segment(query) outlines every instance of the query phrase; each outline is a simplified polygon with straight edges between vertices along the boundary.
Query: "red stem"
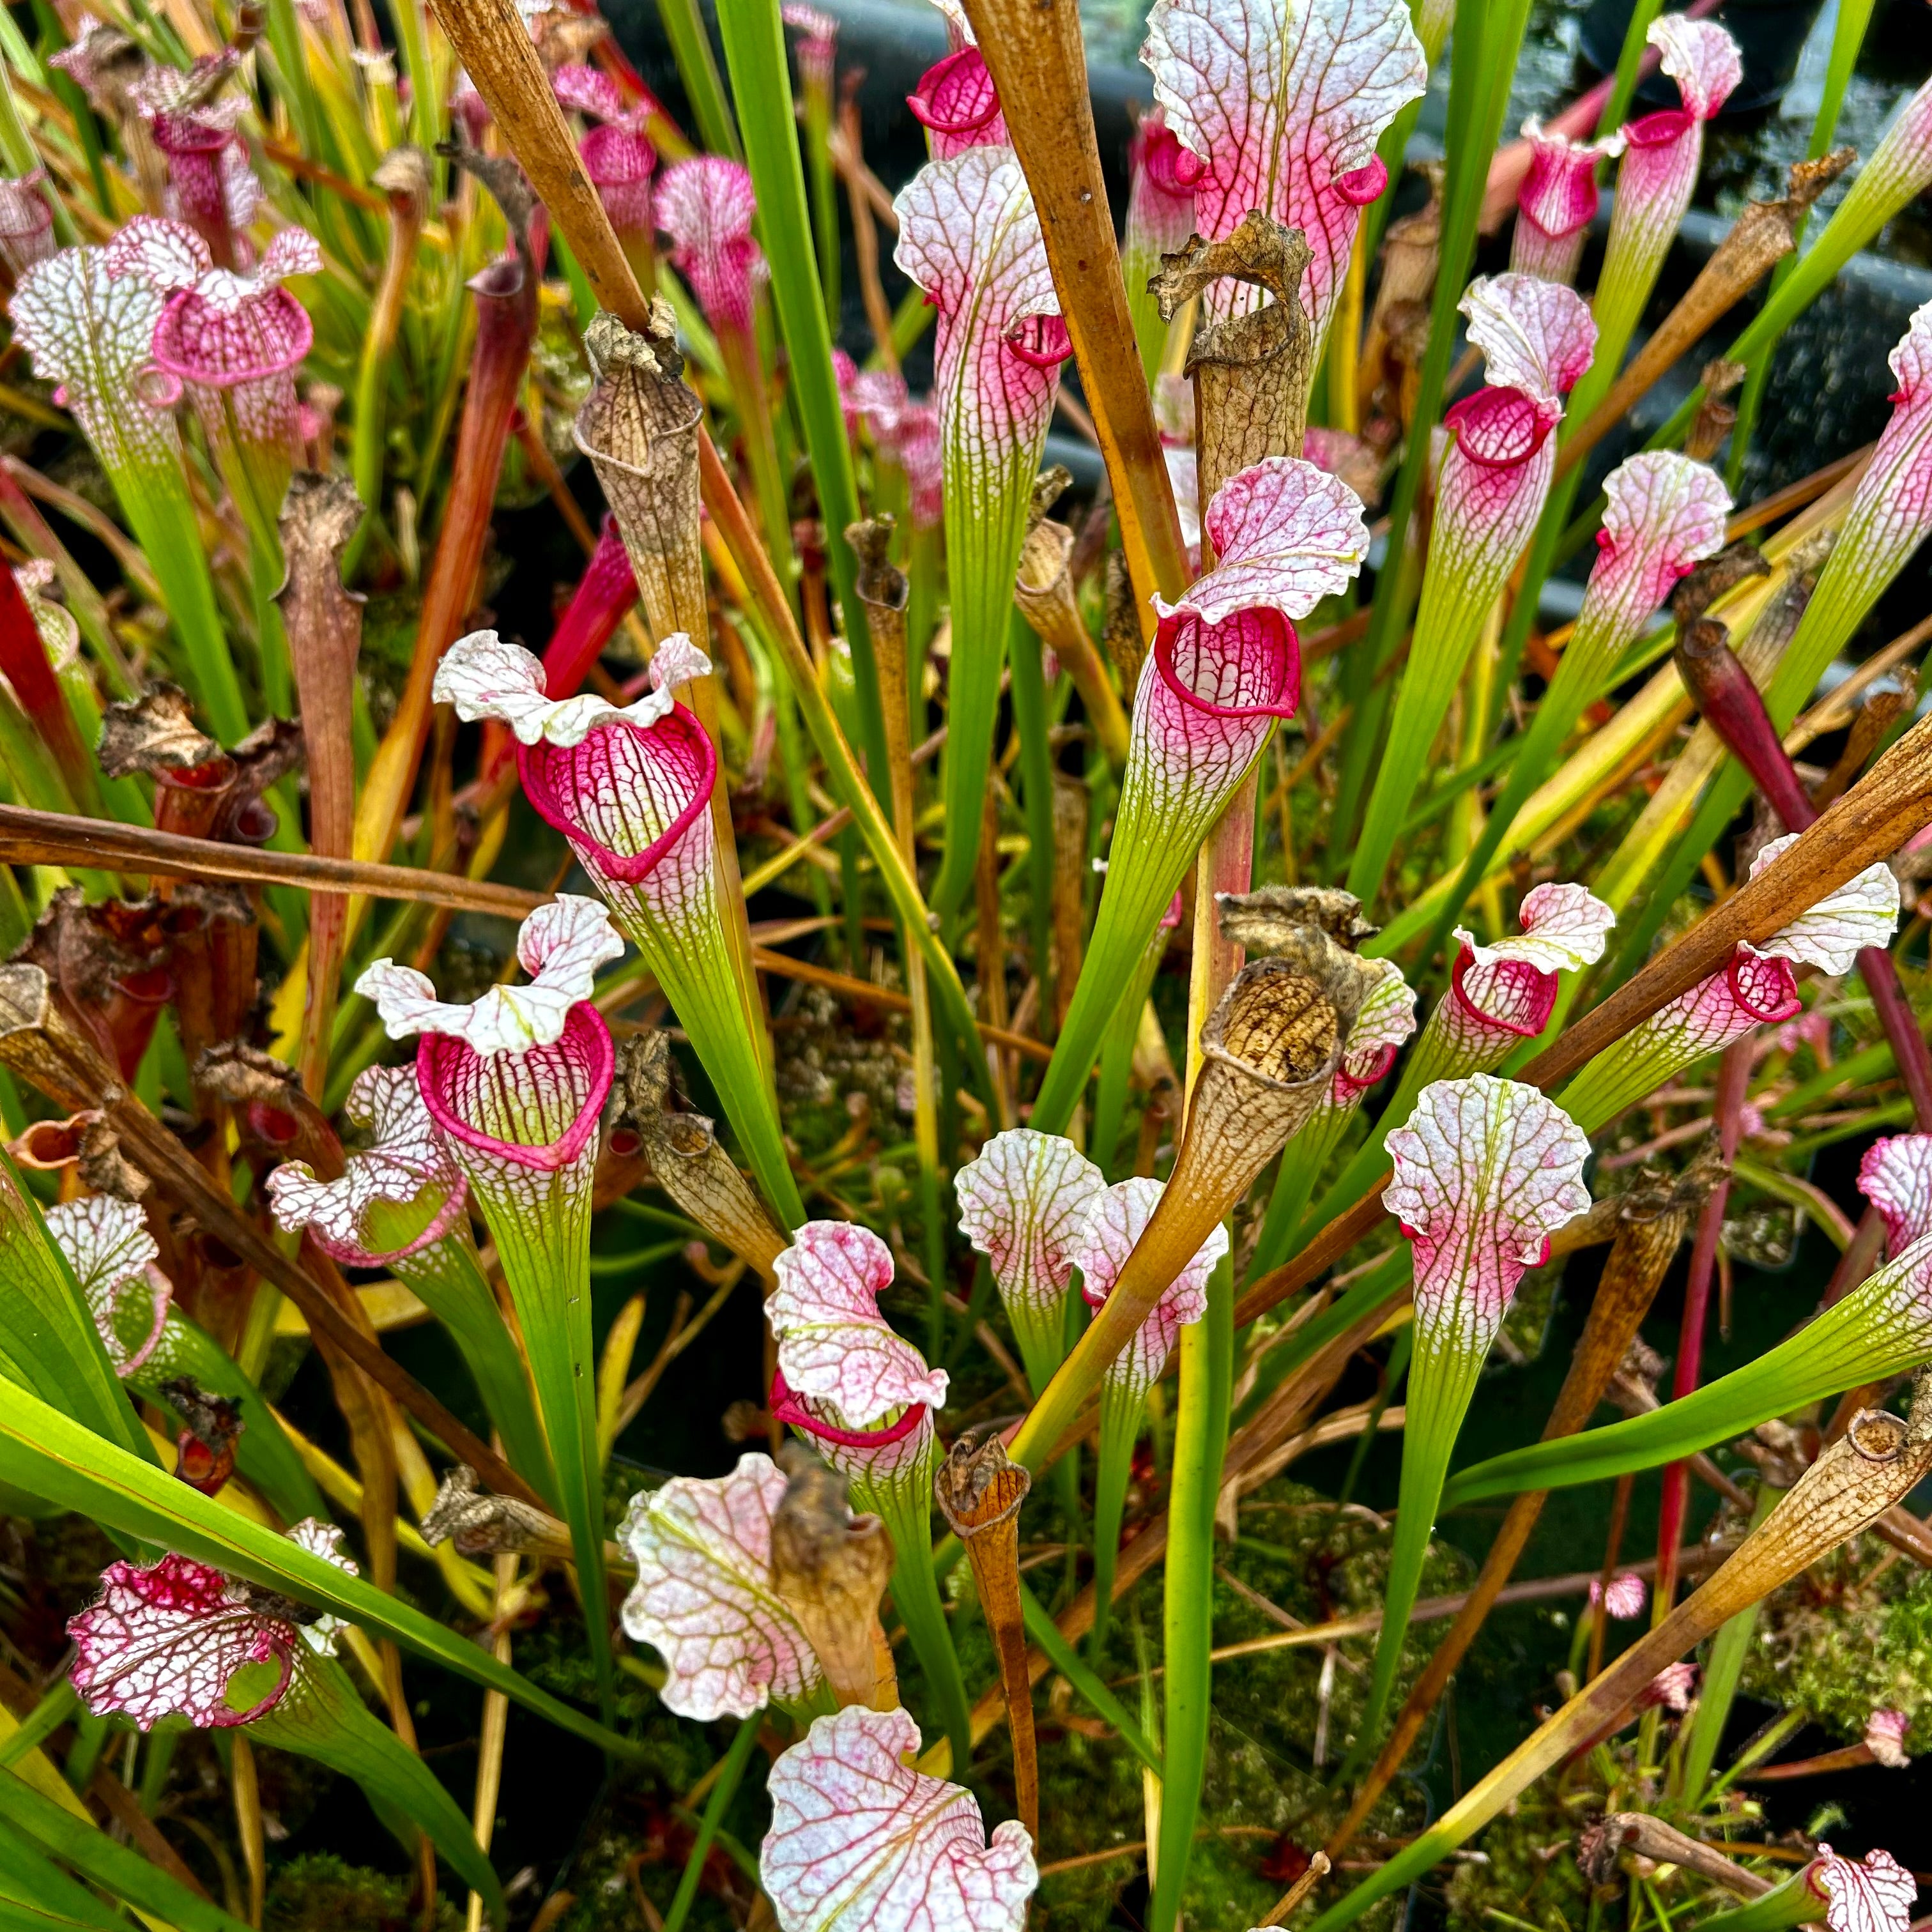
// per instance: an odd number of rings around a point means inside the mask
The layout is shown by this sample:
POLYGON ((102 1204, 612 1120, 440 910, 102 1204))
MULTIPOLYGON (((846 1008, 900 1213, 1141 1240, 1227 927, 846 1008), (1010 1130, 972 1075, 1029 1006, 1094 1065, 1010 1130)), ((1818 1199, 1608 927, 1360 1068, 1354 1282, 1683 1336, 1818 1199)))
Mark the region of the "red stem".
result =
POLYGON ((42 736, 62 776, 77 810, 97 814, 100 805, 92 764, 85 750, 33 616, 12 570, 0 565, 0 669, 11 685, 29 720, 42 736))
POLYGON ((450 488, 419 616, 415 654, 390 734, 410 746, 410 779, 400 788, 396 822, 384 828, 373 856, 386 857, 428 734, 434 671, 470 610, 490 525, 490 510, 518 394, 526 372, 536 321, 535 276, 506 259, 486 267, 470 284, 476 299, 477 334, 459 427, 450 488))
POLYGON ((553 700, 573 696, 639 596, 634 577, 614 518, 607 513, 603 520, 596 549, 573 596, 559 622, 544 655, 546 693, 553 700))

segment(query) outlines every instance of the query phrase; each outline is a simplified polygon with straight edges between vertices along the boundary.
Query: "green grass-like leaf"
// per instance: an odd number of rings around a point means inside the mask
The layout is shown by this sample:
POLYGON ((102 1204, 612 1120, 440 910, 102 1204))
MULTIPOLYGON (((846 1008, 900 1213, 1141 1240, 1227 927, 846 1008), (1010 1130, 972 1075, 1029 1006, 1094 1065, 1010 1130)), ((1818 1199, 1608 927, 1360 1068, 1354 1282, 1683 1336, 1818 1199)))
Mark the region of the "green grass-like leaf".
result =
POLYGON ((91 1517, 110 1531, 182 1554, 319 1608, 332 1610, 486 1688, 497 1690, 527 1709, 607 1751, 634 1756, 638 1748, 590 1717, 547 1694, 442 1624, 260 1525, 250 1522, 84 1427, 24 1389, 0 1407, 0 1480, 50 1504, 91 1517))

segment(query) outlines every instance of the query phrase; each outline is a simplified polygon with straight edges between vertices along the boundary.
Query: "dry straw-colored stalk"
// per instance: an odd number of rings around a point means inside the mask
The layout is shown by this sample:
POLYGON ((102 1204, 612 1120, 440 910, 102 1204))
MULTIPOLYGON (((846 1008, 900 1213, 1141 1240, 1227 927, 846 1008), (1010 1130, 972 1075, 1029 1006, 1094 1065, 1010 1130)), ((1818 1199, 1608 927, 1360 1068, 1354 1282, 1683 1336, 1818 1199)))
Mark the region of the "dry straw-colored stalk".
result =
POLYGON ((976 1442, 967 1436, 958 1439, 935 1476, 935 1491, 940 1511, 965 1548, 988 1629, 994 1640, 1013 1748, 1018 1813, 1036 1847, 1040 1833, 1038 1766, 1018 1568, 1017 1518, 1031 1486, 1027 1468, 1010 1461, 997 1433, 976 1442))
POLYGON ((1081 27, 1074 0, 967 0, 967 10, 998 91, 1003 115, 1038 209, 1048 262, 1109 477, 1144 633, 1150 635, 1152 595, 1178 598, 1190 575, 1160 443, 1133 332, 1094 127, 1081 27))
POLYGON ((1796 236, 1814 202, 1855 158, 1855 150, 1843 148, 1817 160, 1797 163, 1789 170, 1787 194, 1781 200, 1748 203, 1674 309, 1624 368, 1600 404, 1564 443, 1558 458, 1558 475, 1567 472, 1624 417, 1636 401, 1778 262, 1795 249, 1796 236))
POLYGON ((1792 1488, 1707 1582, 1565 1705, 1405 1850, 1316 1923, 1316 1932, 1329 1932, 1354 1920, 1372 1900, 1405 1884, 1474 1834, 1544 1774, 1624 1722, 1661 1671, 1734 1616, 1749 1609, 1882 1515, 1932 1472, 1932 1397, 1922 1375, 1908 1420, 1883 1412, 1862 1411, 1841 1441, 1828 1444, 1792 1488))
MULTIPOLYGON (((352 858, 356 781, 352 729, 355 676, 361 644, 364 598, 344 588, 343 553, 363 519, 364 507, 352 482, 304 472, 290 483, 278 525, 287 574, 278 598, 301 710, 309 783, 310 850, 342 860, 352 858)), ((300 1071, 309 1093, 320 1094, 326 1066, 349 913, 349 899, 343 894, 317 892, 312 901, 300 1071)))

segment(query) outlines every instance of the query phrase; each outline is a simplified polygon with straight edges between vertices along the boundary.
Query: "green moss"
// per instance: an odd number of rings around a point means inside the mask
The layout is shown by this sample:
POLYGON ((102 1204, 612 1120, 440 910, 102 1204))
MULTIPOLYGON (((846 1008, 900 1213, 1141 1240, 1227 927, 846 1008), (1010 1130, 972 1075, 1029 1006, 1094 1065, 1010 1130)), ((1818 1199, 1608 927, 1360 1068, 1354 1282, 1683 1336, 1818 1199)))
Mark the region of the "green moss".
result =
POLYGON ((1498 1922, 1492 1912, 1551 1932, 1577 1932, 1588 1917, 1590 1887, 1575 1862, 1575 1835, 1601 1799, 1595 1791, 1572 1793, 1567 1804, 1551 1788, 1553 1780, 1540 1780, 1508 1808, 1468 1846, 1449 1879, 1446 1900, 1450 1925, 1493 1932, 1498 1922))
MULTIPOLYGON (((419 1922, 410 1903, 412 1881, 350 1864, 330 1853, 304 1854, 275 1868, 270 1874, 264 1900, 263 1932, 407 1932, 419 1922)), ((437 1932, 452 1932, 464 1922, 461 1907, 446 1894, 438 1898, 437 1932)))
MULTIPOLYGON (((1259 1922, 1282 1894, 1306 1858, 1340 1822, 1348 1798, 1331 1782, 1360 1714, 1373 1639, 1341 1640, 1324 1694, 1325 1649, 1313 1646, 1264 1651, 1217 1666, 1202 1820, 1184 1909, 1191 1923, 1234 1926, 1259 1922), (1314 1757, 1318 1730, 1323 1731, 1322 1762, 1314 1757)), ((1378 1607, 1387 1566, 1388 1530, 1366 1510, 1336 1508, 1302 1485, 1278 1480, 1244 1504, 1241 1540, 1221 1549, 1211 1611, 1217 1647, 1281 1633, 1282 1626, 1236 1583, 1304 1624, 1350 1616, 1378 1607)), ((1140 1844, 1148 1834, 1140 1762, 1114 1738, 1084 1735, 1084 1710, 1065 1684, 1049 1679, 1040 1706, 1043 1864, 1140 1844)), ((1103 1932, 1123 1892, 1142 1878, 1138 1852, 1045 1877, 1039 1899, 1056 1932, 1103 1932)), ((1132 1709, 1139 1700, 1136 1626, 1149 1672, 1161 1662, 1160 1572, 1154 1570, 1125 1600, 1100 1666, 1132 1709)), ((1371 1854, 1379 1840, 1406 1835, 1421 1823, 1420 1807, 1400 1784, 1372 1814, 1360 1842, 1371 1854)), ((1469 1565, 1459 1552, 1436 1545, 1424 1570, 1424 1594, 1453 1590, 1467 1582, 1469 1565)), ((1420 1636, 1405 1644, 1395 1693, 1399 1700, 1420 1670, 1430 1647, 1420 1636)), ((1397 1923, 1403 1902, 1386 1900, 1362 1922, 1372 1929, 1397 1923)), ((1158 1708, 1160 1679, 1148 1679, 1158 1708)))
POLYGON ((1932 1750, 1932 1574, 1904 1561, 1884 1562, 1887 1552, 1871 1538, 1859 1538, 1774 1594, 1766 1601, 1744 1679, 1745 1690, 1768 1702, 1808 1711, 1819 1724, 1848 1742, 1860 1740, 1870 1714, 1880 1709, 1903 1710, 1910 1720, 1906 1748, 1914 1755, 1932 1750))
POLYGON ((1504 1366, 1522 1367, 1540 1358, 1565 1268, 1564 1258, 1527 1271, 1504 1316, 1490 1366, 1492 1372, 1504 1366))
MULTIPOLYGON (((654 1758, 643 1768, 607 1786, 586 1825, 574 1858, 557 1883, 575 1899, 559 1922, 559 1932, 632 1932, 649 1917, 639 1907, 640 1898, 659 1916, 670 1907, 693 1841, 697 1820, 682 1808, 681 1798, 729 1744, 734 1726, 702 1726, 665 1718, 648 1730, 654 1758)), ((770 1822, 762 1760, 756 1757, 707 1859, 699 1895, 687 1923, 698 1932, 727 1932, 742 1924, 752 1902, 757 1847, 770 1822)))

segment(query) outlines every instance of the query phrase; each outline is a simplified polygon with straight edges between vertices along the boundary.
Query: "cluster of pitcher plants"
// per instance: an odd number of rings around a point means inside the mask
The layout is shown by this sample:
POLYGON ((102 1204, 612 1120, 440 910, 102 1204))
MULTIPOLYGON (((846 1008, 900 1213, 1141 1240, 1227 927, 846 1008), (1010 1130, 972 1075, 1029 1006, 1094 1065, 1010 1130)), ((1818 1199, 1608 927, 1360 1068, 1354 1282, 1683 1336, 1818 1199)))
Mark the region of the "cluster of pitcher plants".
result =
POLYGON ((1887 644, 1870 620, 1932 533, 1932 304, 1891 355, 1895 392, 1876 441, 1754 502, 1739 501, 1790 324, 1932 179, 1932 83, 1868 153, 1834 146, 1872 0, 1840 0, 1808 158, 1665 298, 1708 124, 1741 79, 1738 47, 1697 6, 1636 8, 1616 73, 1546 124, 1506 124, 1528 0, 1156 0, 1117 231, 1072 8, 940 0, 948 47, 906 110, 930 158, 882 185, 836 17, 726 0, 715 49, 693 0, 661 0, 687 125, 650 92, 586 0, 38 0, 0 16, 0 1502, 10 1548, 100 1552, 57 1622, 0 1605, 0 1925, 276 1923, 274 1783, 264 1752, 360 1787, 423 1925, 466 1895, 469 1924, 1014 1932, 1394 1923, 1532 1814, 1593 1926, 1903 1931, 1914 1851, 1771 1830, 1757 1777, 1906 1766, 1932 1744, 1932 1686, 1908 1673, 1813 1763, 1777 1760, 1817 1713, 1789 1702, 1739 1743, 1766 1609, 1806 1580, 1932 1566, 1932 738, 1913 716, 1925 625, 1887 644), (1457 1672, 1556 1491, 1611 1498, 1600 1573, 1573 1580, 1570 1664, 1438 1815, 1412 1800, 1457 1672), (500 1811, 530 1804, 554 1754, 596 1762, 610 1790, 707 1766, 605 1891, 506 1883, 490 1855, 500 1811), (1485 1374, 1521 1362, 1577 1256, 1574 1358, 1499 1454, 1457 1453, 1485 1374), (1726 1373, 1706 1372, 1768 1223, 1808 1230, 1796 1327, 1726 1373), (1231 1700, 1270 1655, 1314 1724, 1280 1793, 1226 1791, 1243 1744, 1231 1700), (1239 1566, 1304 1536, 1304 1610, 1344 1560, 1366 1615, 1290 1613, 1239 1566), (625 1453, 686 1408, 680 1360, 740 1398, 662 1438, 724 1474, 650 1472, 625 1453), (472 1713, 462 1752, 426 1751, 431 1678, 472 1713), (1399 1432, 1393 1514, 1353 1500, 1364 1459, 1399 1432), (1446 144, 1425 166, 1415 138, 1432 68, 1446 68, 1446 144), (1683 1316, 1666 1369, 1639 1332, 1669 1282, 1683 1316), (1822 1148, 1852 1144, 1862 1204, 1811 1175, 1822 1148), (206 1766, 222 1797, 191 1832, 170 1794, 206 1766), (1047 463, 1048 433, 1085 440, 1083 496, 1047 463), (1331 1496, 1283 1472, 1339 1445, 1331 1496), (1714 343, 1669 418, 1646 398, 1714 343), (1544 593, 1573 566, 1572 620, 1552 627, 1544 593))

